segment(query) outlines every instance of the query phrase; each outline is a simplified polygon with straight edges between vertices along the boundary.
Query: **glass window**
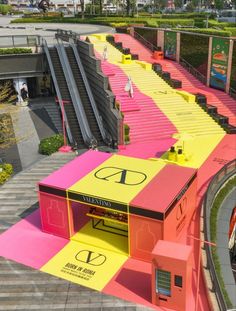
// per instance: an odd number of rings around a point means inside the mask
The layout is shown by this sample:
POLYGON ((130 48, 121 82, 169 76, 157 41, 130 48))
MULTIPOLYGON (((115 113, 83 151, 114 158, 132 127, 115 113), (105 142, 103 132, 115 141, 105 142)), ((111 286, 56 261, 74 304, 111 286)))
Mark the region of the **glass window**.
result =
POLYGON ((236 89, 236 40, 234 40, 233 50, 232 63, 231 78, 230 87, 234 89, 235 91, 236 89))
POLYGON ((171 296, 171 273, 167 271, 156 269, 156 292, 163 295, 167 296, 171 296))
POLYGON ((208 55, 209 37, 203 36, 196 34, 189 34, 181 33, 180 57, 191 65, 206 78, 207 77, 208 55))
POLYGON ((182 276, 175 275, 175 286, 183 288, 182 287, 182 276))
POLYGON ((157 29, 143 28, 134 28, 135 32, 136 32, 140 35, 146 40, 152 44, 156 46, 157 46, 157 29))

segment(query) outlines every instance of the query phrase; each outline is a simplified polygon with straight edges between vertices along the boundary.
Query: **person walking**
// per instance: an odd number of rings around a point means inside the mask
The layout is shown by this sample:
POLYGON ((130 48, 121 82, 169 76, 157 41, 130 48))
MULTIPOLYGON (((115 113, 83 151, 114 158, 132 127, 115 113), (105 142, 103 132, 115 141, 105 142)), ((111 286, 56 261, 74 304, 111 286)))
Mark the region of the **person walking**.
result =
POLYGON ((125 87, 125 91, 128 92, 130 97, 133 98, 134 96, 133 88, 132 83, 131 77, 129 76, 128 75, 128 80, 125 87))

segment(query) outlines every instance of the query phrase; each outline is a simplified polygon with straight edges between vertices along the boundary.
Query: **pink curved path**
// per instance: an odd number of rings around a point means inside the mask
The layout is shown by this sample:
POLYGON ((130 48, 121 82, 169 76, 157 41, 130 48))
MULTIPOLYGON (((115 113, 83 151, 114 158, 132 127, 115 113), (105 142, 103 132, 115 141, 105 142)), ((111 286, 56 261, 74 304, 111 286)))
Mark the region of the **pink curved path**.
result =
POLYGON ((101 59, 101 66, 102 72, 108 76, 111 89, 115 96, 117 101, 120 103, 121 111, 124 112, 124 123, 128 124, 130 128, 130 139, 133 144, 125 146, 125 150, 120 151, 121 154, 143 158, 146 158, 158 156, 159 157, 177 141, 171 136, 178 131, 173 124, 158 107, 157 107, 152 98, 144 94, 138 89, 133 82, 134 98, 130 98, 127 92, 123 91, 127 81, 127 76, 120 67, 102 60, 100 55, 96 52, 96 57, 101 59))
MULTIPOLYGON (((189 299, 192 299, 192 310, 195 311, 196 288, 198 269, 199 242, 189 237, 199 238, 200 232, 200 215, 203 197, 207 189, 208 184, 216 172, 223 166, 222 162, 216 160, 224 157, 225 162, 232 160, 235 156, 236 149, 235 142, 235 135, 225 135, 225 136, 206 161, 199 169, 198 174, 198 185, 196 211, 190 224, 187 230, 182 234, 182 238, 179 242, 185 243, 192 246, 194 251, 194 265, 192 290, 193 296, 189 299)), ((194 93, 200 92, 206 94, 208 99, 208 104, 213 104, 218 107, 218 112, 229 117, 231 124, 236 121, 235 115, 233 112, 235 108, 231 105, 236 103, 227 95, 221 92, 206 87, 197 80, 178 64, 172 61, 160 60, 164 70, 171 72, 173 78, 181 79, 184 90, 194 93), (228 99, 229 104, 224 105, 225 99, 228 99), (222 98, 219 101, 218 97, 222 98)), ((132 292, 126 289, 133 286, 129 282, 129 278, 126 278, 127 285, 122 287, 122 282, 118 281, 120 276, 117 273, 105 289, 105 293, 110 294, 116 292, 119 297, 126 297, 149 306, 150 297, 138 297, 132 292)), ((147 61, 151 63, 155 62, 150 51, 144 47, 132 37, 128 35, 119 34, 115 36, 115 41, 122 42, 124 47, 130 48, 132 53, 139 54, 139 59, 147 61)), ((201 268, 200 273, 199 302, 197 311, 205 311, 212 310, 208 298, 208 291, 206 287, 201 268)), ((127 270, 142 271, 140 278, 145 276, 150 267, 138 267, 138 263, 133 260, 127 260, 127 270)), ((132 142, 130 149, 133 156, 138 156, 142 149, 136 148, 132 142)), ((115 83, 114 79, 110 76, 108 81, 115 83)), ((144 143, 144 149, 149 145, 144 143)))
POLYGON ((152 58, 152 52, 146 48, 139 42, 128 34, 115 34, 115 42, 122 42, 124 47, 130 48, 131 52, 139 55, 139 59, 152 63, 159 62, 162 66, 164 71, 167 71, 171 73, 171 77, 182 81, 182 89, 191 93, 201 93, 206 95, 208 104, 218 107, 218 113, 223 115, 229 117, 229 124, 236 126, 236 101, 227 94, 222 91, 217 90, 206 86, 198 80, 179 64, 176 62, 164 59, 165 60, 156 60, 152 58))

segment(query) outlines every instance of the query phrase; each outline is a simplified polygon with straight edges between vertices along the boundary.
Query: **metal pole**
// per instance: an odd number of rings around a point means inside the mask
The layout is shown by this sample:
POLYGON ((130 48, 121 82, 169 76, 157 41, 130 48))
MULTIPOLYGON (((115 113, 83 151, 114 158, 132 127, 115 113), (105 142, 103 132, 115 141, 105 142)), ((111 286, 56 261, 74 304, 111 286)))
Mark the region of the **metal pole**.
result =
POLYGON ((61 108, 62 114, 62 119, 63 133, 64 142, 64 146, 66 146, 67 142, 66 141, 66 132, 65 127, 64 112, 65 114, 64 109, 64 101, 61 101, 61 106, 62 110, 61 108))

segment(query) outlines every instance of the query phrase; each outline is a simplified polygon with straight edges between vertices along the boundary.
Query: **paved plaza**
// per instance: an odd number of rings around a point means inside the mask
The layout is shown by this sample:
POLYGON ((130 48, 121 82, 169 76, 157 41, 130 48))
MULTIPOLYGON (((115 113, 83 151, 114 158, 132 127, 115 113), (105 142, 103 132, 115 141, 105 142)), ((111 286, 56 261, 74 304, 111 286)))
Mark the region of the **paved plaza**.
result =
MULTIPOLYGON (((37 311, 42 310, 57 310, 102 311, 106 310, 117 311, 143 311, 150 310, 149 308, 137 305, 72 283, 32 269, 20 264, 5 259, 0 257, 0 309, 5 311, 16 310, 26 311, 33 310, 37 311)), ((44 158, 32 156, 38 162, 35 164, 30 163, 29 155, 28 153, 25 165, 30 167, 14 176, 10 181, 0 188, 0 234, 38 208, 38 200, 36 188, 37 182, 75 157, 74 153, 65 155, 57 153, 52 156, 44 158)), ((0 16, 0 36, 25 35, 39 35, 45 37, 48 41, 53 43, 54 32, 58 27, 65 30, 71 30, 82 34, 100 32, 113 32, 110 27, 92 25, 56 24, 25 24, 10 25, 9 23, 12 18, 0 16)), ((22 108, 21 115, 28 115, 28 108, 22 108)), ((26 123, 24 128, 23 124, 20 131, 26 131, 26 123)), ((35 141, 39 139, 31 136, 29 139, 35 141)), ((21 162, 24 160, 23 153, 24 148, 22 146, 22 157, 21 162)), ((27 144, 27 139, 20 143, 27 144)), ((35 152, 35 148, 31 149, 35 152)))

